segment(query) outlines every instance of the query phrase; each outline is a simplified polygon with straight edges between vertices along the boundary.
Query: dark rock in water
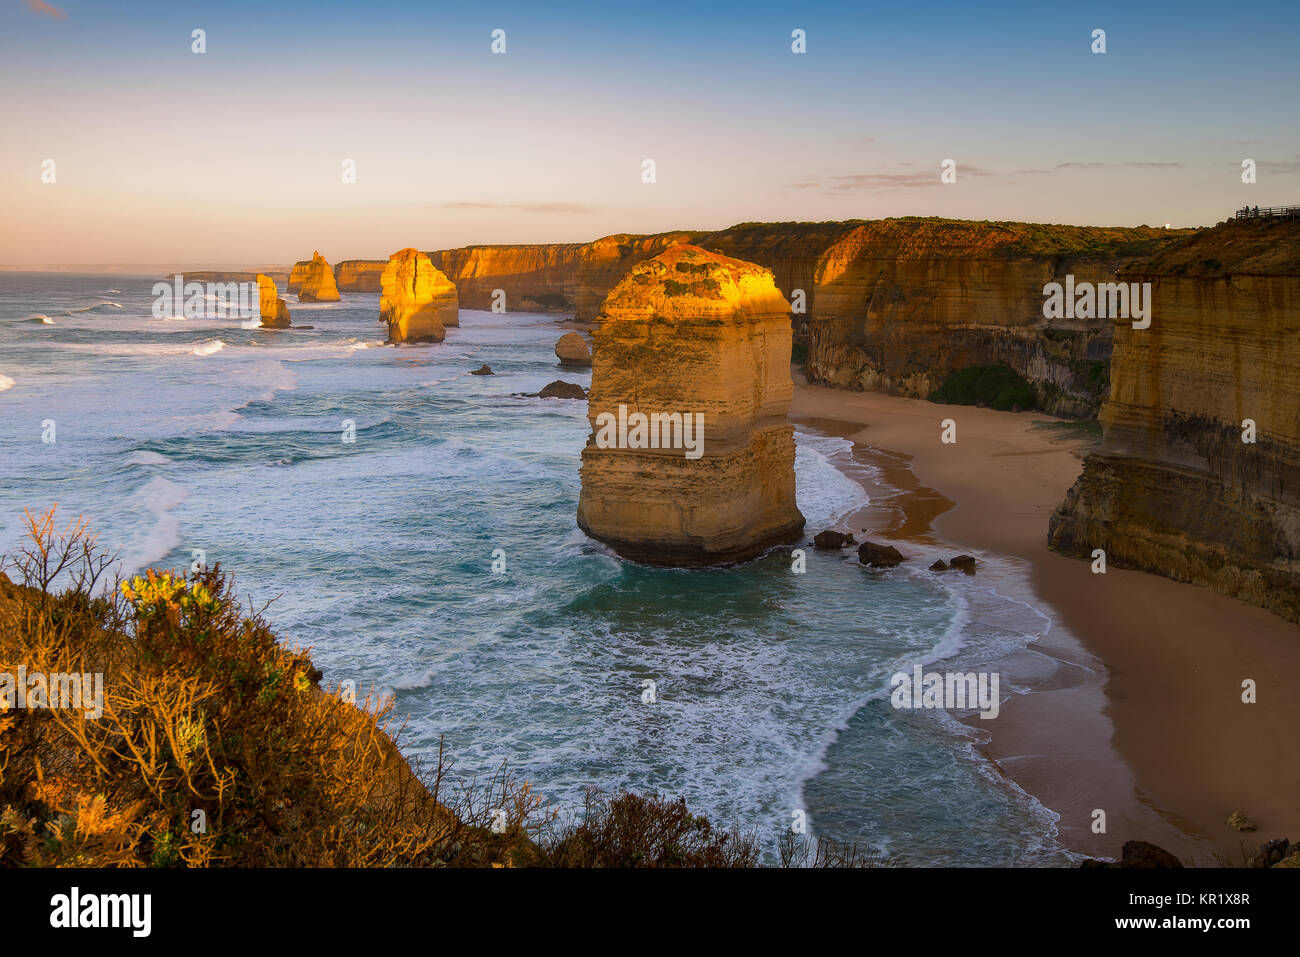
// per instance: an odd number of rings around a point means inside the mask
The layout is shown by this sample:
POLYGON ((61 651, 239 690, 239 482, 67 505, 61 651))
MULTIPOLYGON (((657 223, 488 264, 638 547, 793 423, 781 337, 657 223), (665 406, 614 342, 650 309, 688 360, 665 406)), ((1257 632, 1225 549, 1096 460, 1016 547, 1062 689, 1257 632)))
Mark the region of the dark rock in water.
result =
POLYGON ((941 571, 948 570, 949 566, 942 560, 936 560, 928 569, 932 571, 941 571))
POLYGON ((972 556, 966 555, 960 555, 952 558, 949 563, 950 567, 955 569, 959 569, 970 575, 975 574, 976 568, 976 561, 972 556))
POLYGON ((1274 866, 1289 857, 1293 849, 1288 839, 1283 838, 1268 841, 1259 847, 1250 859, 1249 866, 1253 868, 1265 868, 1274 866))
POLYGON ((901 553, 892 546, 882 545, 868 541, 863 543, 859 547, 859 559, 862 564, 882 568, 893 567, 901 563, 904 559, 901 553))
POLYGON ((487 364, 483 364, 479 369, 470 371, 470 374, 480 376, 494 375, 494 373, 487 364))
POLYGON ((1083 868, 1183 868, 1182 863, 1174 855, 1155 845, 1142 841, 1128 841, 1123 846, 1121 860, 1117 862, 1109 862, 1093 859, 1084 860, 1079 866, 1083 868))
POLYGON ((833 550, 848 547, 857 543, 851 533, 843 533, 833 530, 826 530, 817 534, 814 538, 814 546, 819 549, 833 550))
POLYGON ((587 393, 579 384, 558 380, 548 384, 539 393, 531 394, 525 394, 531 397, 573 399, 587 399, 587 393))

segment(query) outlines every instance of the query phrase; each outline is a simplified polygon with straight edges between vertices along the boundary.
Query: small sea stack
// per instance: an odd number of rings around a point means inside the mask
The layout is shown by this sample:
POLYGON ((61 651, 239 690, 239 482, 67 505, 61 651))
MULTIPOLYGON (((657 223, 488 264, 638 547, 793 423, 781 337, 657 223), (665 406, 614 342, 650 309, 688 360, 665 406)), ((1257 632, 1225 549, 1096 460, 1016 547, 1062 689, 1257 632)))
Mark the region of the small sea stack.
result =
POLYGON ((578 332, 568 332, 558 340, 554 350, 561 366, 587 368, 592 364, 590 348, 585 337, 578 332))
POLYGON ((261 320, 261 326, 267 328, 289 328, 291 324, 289 311, 285 300, 278 297, 278 292, 274 281, 269 276, 259 273, 257 278, 259 297, 259 309, 261 320))
POLYGON ((290 294, 297 293, 300 302, 324 302, 339 301, 340 297, 333 271, 322 255, 316 250, 311 260, 296 262, 290 274, 287 290, 290 294))
POLYGON ((582 486, 576 520, 582 529, 630 560, 665 566, 698 566, 750 560, 769 547, 798 539, 805 522, 795 503, 793 427, 785 420, 792 396, 790 307, 766 268, 681 243, 634 267, 604 299, 595 336, 588 416, 593 432, 582 454, 582 486))
POLYGON ((388 324, 388 343, 443 342, 446 326, 458 326, 458 301, 456 288, 441 271, 434 267, 426 255, 413 248, 406 248, 392 255, 381 277, 380 321, 388 324))

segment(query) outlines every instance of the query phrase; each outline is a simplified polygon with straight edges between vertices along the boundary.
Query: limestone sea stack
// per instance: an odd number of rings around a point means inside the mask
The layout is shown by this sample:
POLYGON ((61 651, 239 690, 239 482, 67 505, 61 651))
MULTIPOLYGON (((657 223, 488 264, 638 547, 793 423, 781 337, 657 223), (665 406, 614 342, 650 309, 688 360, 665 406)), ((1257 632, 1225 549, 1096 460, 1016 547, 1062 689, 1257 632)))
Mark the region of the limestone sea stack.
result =
POLYGON ((316 250, 311 260, 295 263, 289 278, 288 293, 297 293, 300 302, 322 302, 339 301, 340 297, 333 271, 322 255, 316 250))
POLYGON ((268 276, 264 274, 257 274, 257 279, 259 295, 259 308, 261 319, 261 326, 269 328, 287 328, 291 325, 290 314, 284 299, 278 297, 278 292, 274 281, 268 276))
POLYGON ((584 336, 576 332, 570 332, 559 338, 554 351, 560 361, 560 365, 570 367, 590 367, 592 363, 590 349, 584 336))
POLYGON ((611 291, 603 303, 595 336, 588 417, 594 430, 582 454, 578 526, 628 559, 656 565, 693 566, 745 561, 774 545, 796 540, 805 522, 796 506, 793 429, 785 420, 792 396, 790 307, 766 268, 680 243, 633 268, 611 291))
POLYGON ((392 255, 381 277, 381 298, 380 321, 388 323, 388 343, 441 342, 445 337, 445 327, 458 325, 458 301, 456 288, 441 271, 435 268, 426 255, 413 248, 406 248, 392 255))

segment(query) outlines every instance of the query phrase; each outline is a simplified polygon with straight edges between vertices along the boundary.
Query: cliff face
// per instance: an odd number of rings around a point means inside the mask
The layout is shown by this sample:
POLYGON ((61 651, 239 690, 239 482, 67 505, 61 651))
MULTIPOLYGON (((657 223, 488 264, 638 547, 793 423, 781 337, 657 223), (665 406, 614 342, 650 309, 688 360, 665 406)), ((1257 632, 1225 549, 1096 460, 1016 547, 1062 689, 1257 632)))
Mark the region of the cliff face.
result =
POLYGON ((338 291, 361 292, 381 292, 381 276, 388 263, 388 260, 345 260, 336 264, 333 271, 338 291))
POLYGON ((631 267, 678 242, 689 241, 689 233, 672 233, 649 236, 616 235, 581 244, 498 246, 475 246, 429 252, 430 260, 454 282, 467 309, 492 309, 496 289, 504 290, 506 310, 573 312, 579 321, 594 321, 604 298, 631 267))
POLYGON ((290 294, 297 293, 300 302, 329 301, 339 301, 340 297, 333 272, 324 258, 317 250, 311 260, 298 262, 293 267, 289 278, 287 290, 290 294))
POLYGON ((677 245, 632 270, 605 299, 596 333, 588 414, 594 432, 583 452, 578 525, 629 559, 662 565, 700 565, 747 560, 771 545, 796 539, 805 523, 795 504, 793 429, 785 420, 793 389, 789 373, 791 338, 787 304, 766 269, 688 245, 677 245))
POLYGON ((1050 522, 1049 542, 1066 552, 1087 555, 1095 548, 1105 549, 1108 561, 1203 585, 1267 608, 1290 620, 1300 622, 1300 388, 1300 222, 1228 222, 1121 272, 1122 279, 1152 283, 1153 316, 1147 330, 1116 323, 1109 399, 1102 408, 1103 442, 1050 522), (1243 441, 1246 418, 1255 422, 1255 442, 1243 441))
POLYGON ((259 307, 262 326, 270 328, 286 328, 291 325, 289 312, 285 300, 279 297, 274 281, 265 274, 257 274, 256 278, 259 292, 259 307))
POLYGON ((1035 384, 1046 409, 1065 415, 1092 416, 1101 402, 1111 345, 1109 323, 1103 320, 1048 321, 1043 318, 1043 285, 1072 274, 1077 282, 1110 282, 1117 266, 1187 237, 1187 231, 1054 226, 909 218, 868 222, 741 224, 721 231, 609 236, 591 243, 542 246, 478 246, 430 253, 431 260, 455 282, 467 308, 490 309, 493 289, 505 290, 507 309, 571 309, 578 321, 593 321, 603 298, 631 267, 682 241, 763 266, 773 272, 777 286, 799 308, 797 289, 803 292, 802 312, 791 313, 795 341, 807 347, 807 371, 813 381, 852 389, 927 397, 949 374, 967 366, 1006 363, 1035 384))
POLYGON ((388 343, 440 342, 445 338, 445 327, 458 325, 458 301, 456 288, 441 271, 433 267, 427 256, 411 247, 393 254, 381 276, 381 300, 380 321, 388 324, 388 343))

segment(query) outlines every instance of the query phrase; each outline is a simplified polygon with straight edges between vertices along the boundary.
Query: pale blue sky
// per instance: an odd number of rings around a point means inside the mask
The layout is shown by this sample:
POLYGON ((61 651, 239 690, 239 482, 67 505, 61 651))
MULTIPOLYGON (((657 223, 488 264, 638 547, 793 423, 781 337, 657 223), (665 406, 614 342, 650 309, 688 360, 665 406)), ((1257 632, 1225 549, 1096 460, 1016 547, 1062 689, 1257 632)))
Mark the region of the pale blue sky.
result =
POLYGON ((383 256, 403 246, 587 240, 610 232, 720 227, 747 220, 816 220, 911 215, 1124 225, 1213 223, 1241 205, 1300 203, 1300 4, 1120 3, 1071 4, 547 3, 53 3, 62 17, 32 10, 42 0, 0 0, 0 173, 6 210, 0 263, 293 261, 318 248, 330 259, 383 256), (1239 164, 1247 156, 1259 162, 1258 183, 1242 185, 1239 164), (957 184, 940 185, 939 163, 957 162, 957 184), (1090 52, 1092 29, 1106 29, 1107 53, 1090 52), (506 30, 507 54, 489 52, 494 28, 506 30), (790 33, 806 30, 807 54, 792 54, 790 33), (194 28, 206 30, 207 53, 190 52, 194 28), (342 160, 357 162, 357 183, 341 183, 342 160), (44 159, 55 159, 57 183, 40 182, 44 159), (640 182, 645 158, 656 161, 657 183, 640 182))

